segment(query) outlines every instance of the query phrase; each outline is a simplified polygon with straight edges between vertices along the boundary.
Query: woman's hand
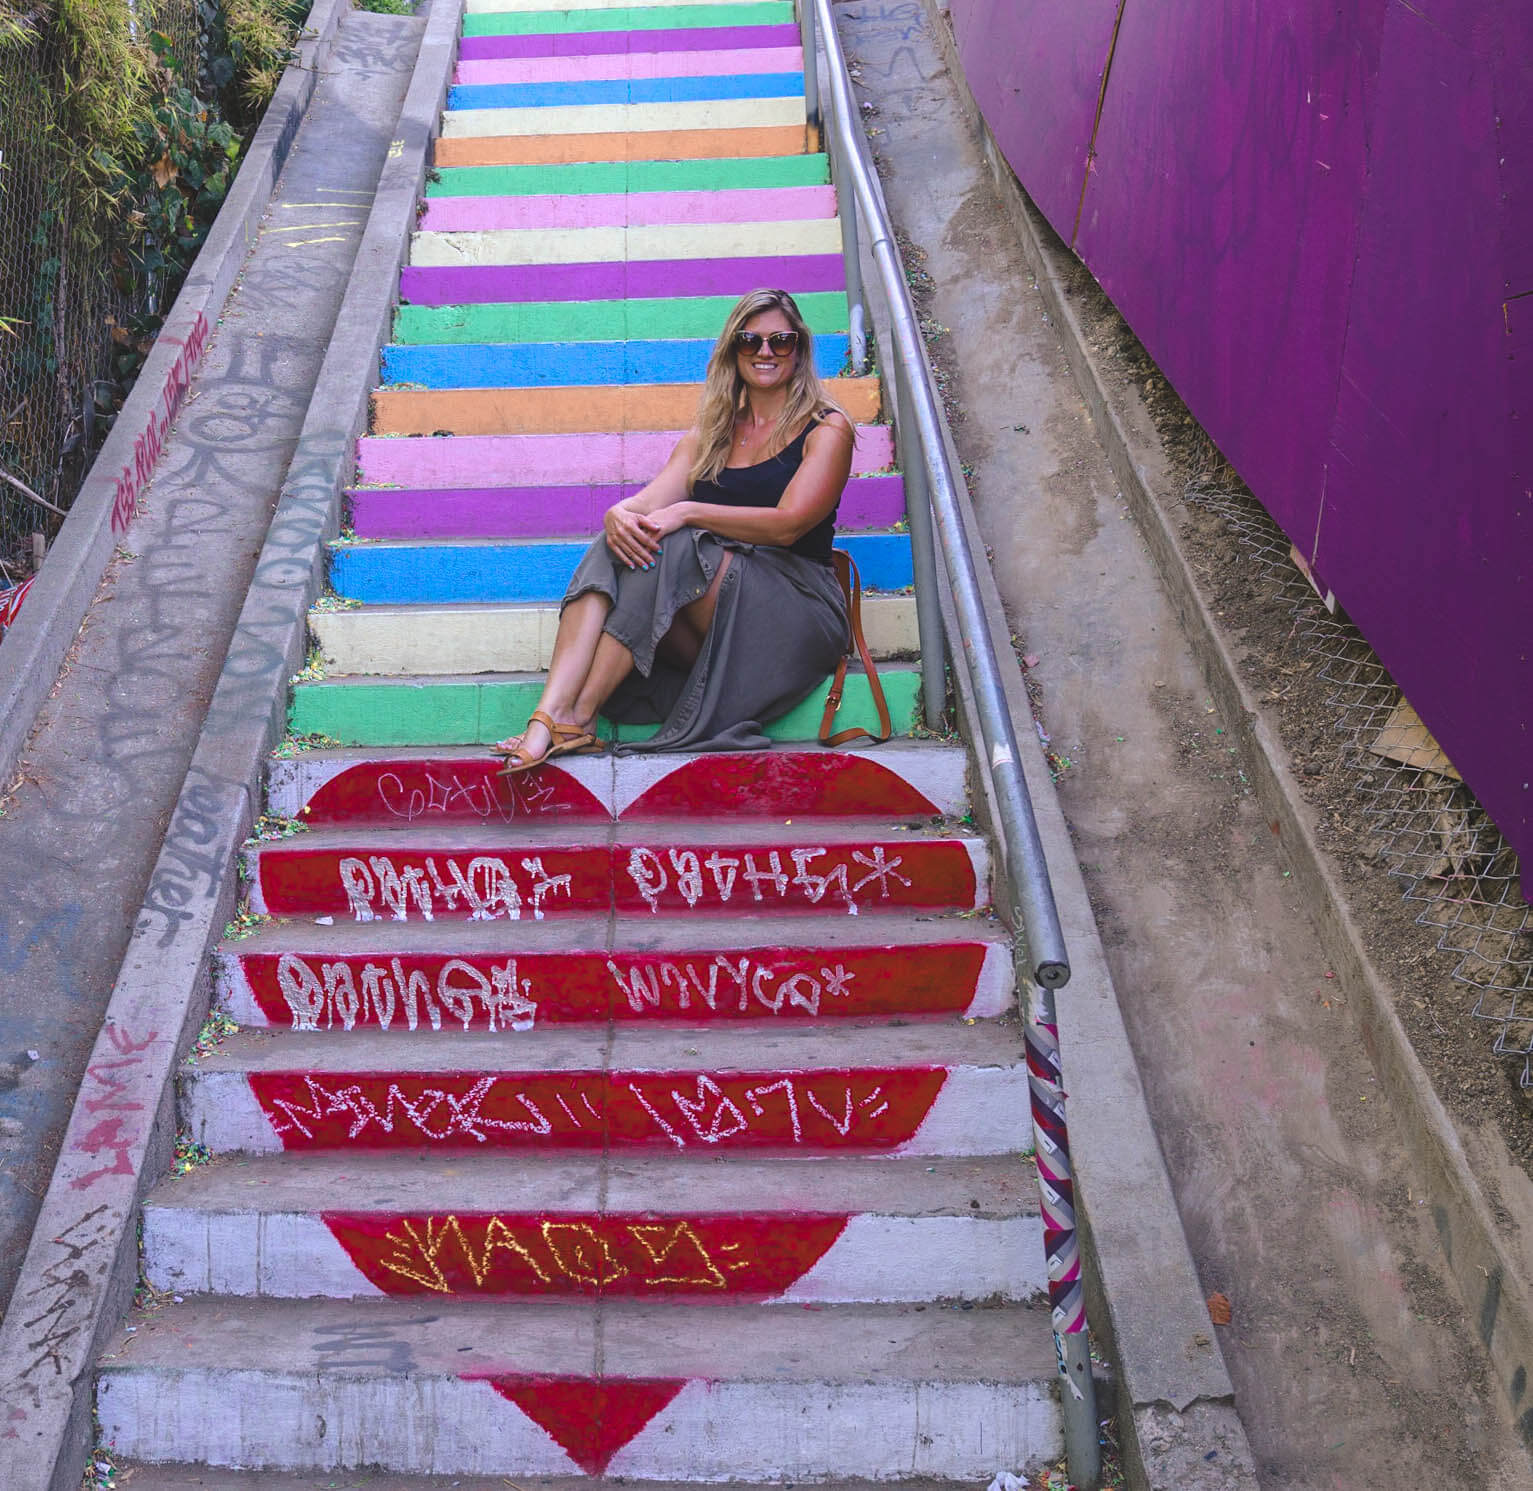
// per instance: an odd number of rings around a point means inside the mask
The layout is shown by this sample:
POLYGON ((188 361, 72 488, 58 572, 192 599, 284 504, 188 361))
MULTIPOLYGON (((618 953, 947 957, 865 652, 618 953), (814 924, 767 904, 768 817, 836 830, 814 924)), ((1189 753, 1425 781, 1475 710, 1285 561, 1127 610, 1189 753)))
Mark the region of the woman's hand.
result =
POLYGON ((625 499, 609 508, 604 517, 604 533, 609 549, 619 561, 635 569, 646 567, 659 551, 658 538, 650 535, 644 526, 651 520, 627 507, 625 499))
POLYGON ((686 526, 686 503, 676 503, 639 518, 639 523, 647 538, 652 541, 657 553, 660 540, 686 526))

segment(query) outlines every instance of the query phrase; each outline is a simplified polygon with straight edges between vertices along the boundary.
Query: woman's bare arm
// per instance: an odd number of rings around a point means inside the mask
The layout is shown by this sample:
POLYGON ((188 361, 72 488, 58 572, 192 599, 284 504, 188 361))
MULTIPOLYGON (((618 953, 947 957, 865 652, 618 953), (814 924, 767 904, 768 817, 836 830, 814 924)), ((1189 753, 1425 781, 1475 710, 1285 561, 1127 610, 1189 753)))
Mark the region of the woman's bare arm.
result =
POLYGON ((775 508, 753 508, 679 500, 654 508, 642 521, 643 528, 657 540, 683 526, 705 529, 722 537, 771 546, 788 547, 833 513, 850 473, 852 458, 852 430, 846 419, 834 413, 814 428, 806 439, 803 461, 775 508))
POLYGON ((633 568, 645 567, 658 551, 658 537, 651 535, 642 520, 648 515, 679 502, 686 496, 688 474, 696 453, 698 435, 692 430, 678 442, 660 472, 639 491, 613 505, 604 516, 604 532, 609 548, 618 559, 633 568))

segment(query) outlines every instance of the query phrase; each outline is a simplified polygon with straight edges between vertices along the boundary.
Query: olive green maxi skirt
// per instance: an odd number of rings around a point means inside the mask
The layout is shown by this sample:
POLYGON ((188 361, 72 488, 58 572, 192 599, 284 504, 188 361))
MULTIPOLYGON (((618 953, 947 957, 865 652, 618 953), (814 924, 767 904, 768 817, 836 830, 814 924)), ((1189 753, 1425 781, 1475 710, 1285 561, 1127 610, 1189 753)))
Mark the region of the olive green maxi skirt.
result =
POLYGON ((615 559, 602 536, 593 541, 571 580, 563 604, 593 591, 605 595, 612 604, 603 629, 634 653, 634 667, 601 712, 614 723, 661 725, 652 739, 618 746, 619 753, 757 749, 770 745, 762 726, 791 709, 833 672, 849 641, 844 599, 832 568, 781 548, 743 543, 685 527, 663 539, 655 568, 633 571, 615 559), (681 608, 705 595, 727 552, 732 556, 718 593, 713 620, 691 670, 678 668, 656 652, 681 608))

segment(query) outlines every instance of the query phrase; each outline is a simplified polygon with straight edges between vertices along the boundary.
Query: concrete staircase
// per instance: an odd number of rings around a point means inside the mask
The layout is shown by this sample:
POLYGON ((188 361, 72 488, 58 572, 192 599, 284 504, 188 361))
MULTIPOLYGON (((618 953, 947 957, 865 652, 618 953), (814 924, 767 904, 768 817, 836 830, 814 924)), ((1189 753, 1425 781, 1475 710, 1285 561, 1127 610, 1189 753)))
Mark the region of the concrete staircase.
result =
MULTIPOLYGON (((247 847, 251 909, 272 919, 219 955, 215 997, 240 1027, 183 1073, 182 1121, 214 1161, 157 1187, 143 1213, 143 1269, 155 1292, 99 1365, 101 1437, 135 1465, 135 1487, 199 1484, 189 1466, 225 1467, 207 1485, 278 1485, 269 1475, 373 1467, 406 1476, 616 1476, 663 1481, 982 1480, 1057 1456, 1060 1440, 1026 1086, 1008 942, 989 915, 989 848, 967 824, 964 752, 930 739, 832 755, 813 744, 823 693, 770 727, 778 749, 760 754, 573 759, 505 780, 481 746, 523 725, 545 666, 564 580, 607 503, 651 474, 691 416, 706 352, 734 296, 764 283, 793 289, 815 327, 824 372, 839 375, 848 341, 839 223, 823 156, 807 152, 799 40, 788 3, 633 4, 538 11, 531 0, 469 0, 457 75, 352 498, 355 537, 335 546, 332 599, 311 617, 325 672, 294 684, 292 732, 311 745, 271 762, 268 813, 304 824, 247 847)), ((914 651, 908 541, 877 378, 836 378, 836 393, 864 425, 840 521, 870 585, 869 638, 887 658, 914 651)), ((918 682, 912 665, 887 663, 883 674, 896 722, 909 726, 918 682)), ((852 675, 839 723, 874 723, 864 678, 852 675)))

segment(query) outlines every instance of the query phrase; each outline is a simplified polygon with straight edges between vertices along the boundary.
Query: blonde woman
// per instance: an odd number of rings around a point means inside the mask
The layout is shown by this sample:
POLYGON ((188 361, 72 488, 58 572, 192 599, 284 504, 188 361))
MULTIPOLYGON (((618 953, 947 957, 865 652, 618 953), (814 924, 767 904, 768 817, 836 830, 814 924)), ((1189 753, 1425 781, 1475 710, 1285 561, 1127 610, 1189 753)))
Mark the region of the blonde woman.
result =
POLYGON ((696 426, 681 439, 656 479, 606 512, 603 533, 588 550, 567 588, 546 685, 525 733, 496 745, 514 774, 561 755, 600 749, 594 733, 598 712, 620 723, 659 723, 655 737, 621 750, 748 749, 767 745, 761 725, 792 707, 833 671, 848 642, 848 620, 831 559, 836 509, 851 467, 854 430, 815 374, 811 333, 790 294, 759 289, 742 297, 730 314, 709 360, 696 426))

